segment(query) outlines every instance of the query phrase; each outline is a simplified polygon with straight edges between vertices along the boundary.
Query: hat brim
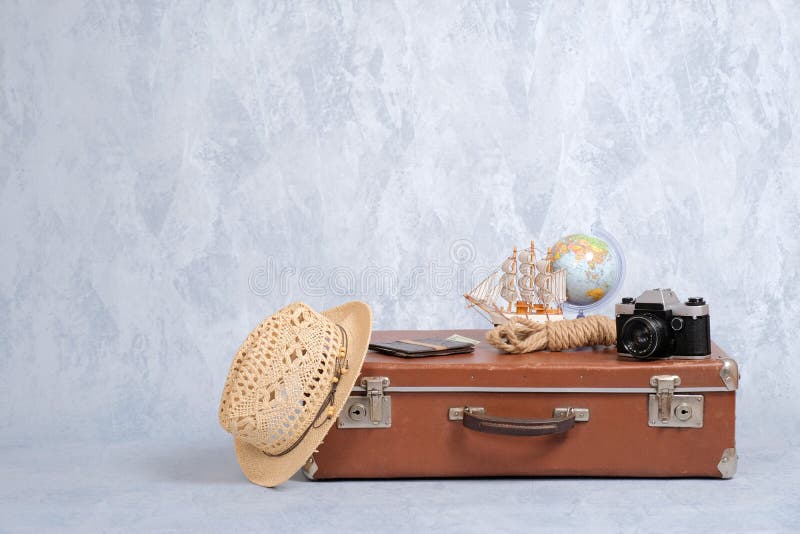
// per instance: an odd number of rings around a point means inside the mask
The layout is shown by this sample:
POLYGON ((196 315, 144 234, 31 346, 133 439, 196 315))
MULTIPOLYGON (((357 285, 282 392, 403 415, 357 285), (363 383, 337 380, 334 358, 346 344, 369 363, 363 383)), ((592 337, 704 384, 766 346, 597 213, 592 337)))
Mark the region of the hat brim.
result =
POLYGON ((302 467, 323 441, 331 427, 337 419, 359 376, 368 348, 372 327, 372 315, 368 305, 359 301, 353 301, 320 313, 343 327, 347 334, 348 341, 347 360, 349 369, 347 374, 341 376, 333 399, 334 417, 326 419, 318 428, 312 428, 294 449, 282 456, 268 456, 252 445, 239 439, 234 439, 234 448, 240 467, 248 479, 255 484, 268 487, 274 487, 287 480, 302 467))

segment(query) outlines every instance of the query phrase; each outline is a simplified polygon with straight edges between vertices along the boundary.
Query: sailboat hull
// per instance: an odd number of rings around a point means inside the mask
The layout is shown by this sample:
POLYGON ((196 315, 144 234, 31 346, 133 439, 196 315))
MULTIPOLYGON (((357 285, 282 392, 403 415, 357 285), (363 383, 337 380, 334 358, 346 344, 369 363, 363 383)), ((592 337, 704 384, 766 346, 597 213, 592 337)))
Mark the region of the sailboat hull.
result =
POLYGON ((489 314, 494 325, 497 326, 507 324, 512 319, 527 319, 542 323, 550 321, 556 321, 563 320, 564 318, 563 314, 559 313, 547 314, 523 314, 507 312, 501 313, 494 311, 490 311, 489 314))

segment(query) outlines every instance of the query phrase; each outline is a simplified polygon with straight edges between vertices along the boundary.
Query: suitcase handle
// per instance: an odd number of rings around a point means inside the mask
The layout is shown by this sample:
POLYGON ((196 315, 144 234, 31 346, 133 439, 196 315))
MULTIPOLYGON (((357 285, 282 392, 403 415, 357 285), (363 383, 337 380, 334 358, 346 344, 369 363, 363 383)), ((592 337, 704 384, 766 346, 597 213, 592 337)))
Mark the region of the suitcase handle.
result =
POLYGON ((463 412, 463 427, 482 432, 518 436, 537 436, 564 433, 573 428, 575 424, 575 414, 571 411, 563 417, 547 419, 530 419, 508 418, 494 416, 483 413, 473 413, 467 407, 463 412))

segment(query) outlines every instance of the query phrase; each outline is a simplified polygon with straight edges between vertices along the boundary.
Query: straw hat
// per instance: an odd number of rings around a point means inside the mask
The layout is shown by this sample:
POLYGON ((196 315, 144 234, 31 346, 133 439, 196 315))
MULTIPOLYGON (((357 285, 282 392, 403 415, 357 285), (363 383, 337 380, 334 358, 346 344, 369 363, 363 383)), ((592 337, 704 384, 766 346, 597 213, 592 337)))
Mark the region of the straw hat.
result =
POLYGON ((223 391, 218 418, 222 427, 233 435, 235 450, 241 469, 251 482, 268 487, 276 486, 291 477, 316 450, 338 416, 358 376, 367 351, 371 330, 371 310, 364 302, 353 301, 332 309, 319 313, 302 303, 293 303, 264 320, 246 339, 234 357, 223 391))

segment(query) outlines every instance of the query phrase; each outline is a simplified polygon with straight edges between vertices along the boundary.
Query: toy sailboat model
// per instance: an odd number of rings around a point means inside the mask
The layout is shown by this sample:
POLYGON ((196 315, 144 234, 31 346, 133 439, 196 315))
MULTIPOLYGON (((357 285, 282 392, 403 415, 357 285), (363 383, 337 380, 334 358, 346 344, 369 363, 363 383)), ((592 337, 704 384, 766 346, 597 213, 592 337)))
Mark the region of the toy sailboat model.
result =
POLYGON ((562 303, 566 300, 566 273, 564 269, 553 270, 552 253, 549 249, 545 259, 537 260, 533 240, 530 247, 517 254, 517 248, 499 267, 473 289, 464 295, 469 307, 474 307, 486 313, 494 325, 505 324, 511 318, 522 317, 538 321, 557 320, 563 319, 562 303), (508 305, 498 304, 498 296, 508 305))

